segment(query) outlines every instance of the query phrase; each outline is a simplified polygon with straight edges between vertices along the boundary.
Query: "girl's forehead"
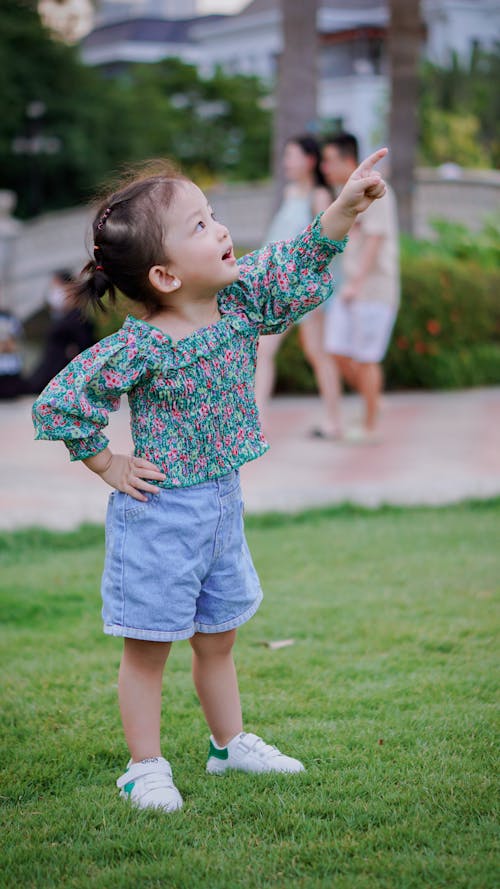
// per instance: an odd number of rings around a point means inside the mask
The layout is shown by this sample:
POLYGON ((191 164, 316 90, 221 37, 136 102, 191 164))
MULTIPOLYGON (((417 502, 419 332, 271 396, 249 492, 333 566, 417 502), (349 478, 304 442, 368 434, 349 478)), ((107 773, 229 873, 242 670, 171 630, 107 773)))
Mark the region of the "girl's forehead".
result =
POLYGON ((193 182, 189 180, 179 180, 176 197, 176 202, 187 206, 193 203, 199 203, 200 201, 204 204, 207 200, 204 194, 198 186, 193 182))

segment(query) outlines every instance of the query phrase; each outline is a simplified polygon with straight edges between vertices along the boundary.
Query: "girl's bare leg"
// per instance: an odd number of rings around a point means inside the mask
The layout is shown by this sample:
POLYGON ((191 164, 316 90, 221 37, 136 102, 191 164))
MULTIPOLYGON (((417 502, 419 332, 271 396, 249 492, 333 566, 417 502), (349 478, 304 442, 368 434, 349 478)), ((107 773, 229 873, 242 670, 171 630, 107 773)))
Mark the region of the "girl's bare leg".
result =
POLYGON ((209 727, 218 745, 223 747, 237 734, 242 731, 242 716, 237 677, 232 652, 237 630, 232 630, 223 633, 215 634, 195 634, 190 640, 193 651, 193 678, 198 696, 209 727))
POLYGON ((123 654, 120 667, 118 685, 120 709, 125 736, 133 761, 137 762, 143 759, 161 755, 160 734, 162 677, 165 665, 172 643, 154 642, 125 638, 123 654))

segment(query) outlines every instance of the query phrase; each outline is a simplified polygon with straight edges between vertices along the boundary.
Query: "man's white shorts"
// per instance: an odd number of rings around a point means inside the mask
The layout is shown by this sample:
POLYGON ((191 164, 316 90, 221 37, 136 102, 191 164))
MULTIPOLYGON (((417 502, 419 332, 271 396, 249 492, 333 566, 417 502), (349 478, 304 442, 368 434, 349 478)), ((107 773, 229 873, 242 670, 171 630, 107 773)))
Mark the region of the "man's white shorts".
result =
POLYGON ((355 299, 347 301, 337 297, 326 315, 325 322, 325 348, 327 352, 350 357, 361 363, 380 363, 385 355, 397 314, 397 308, 381 302, 355 299))

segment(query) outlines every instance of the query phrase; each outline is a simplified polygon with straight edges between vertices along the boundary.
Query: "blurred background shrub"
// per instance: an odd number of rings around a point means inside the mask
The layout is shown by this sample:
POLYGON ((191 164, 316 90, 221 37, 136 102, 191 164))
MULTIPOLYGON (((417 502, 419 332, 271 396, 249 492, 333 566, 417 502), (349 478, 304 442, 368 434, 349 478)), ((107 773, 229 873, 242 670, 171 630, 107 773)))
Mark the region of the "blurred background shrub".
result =
MULTIPOLYGON (((384 365, 388 388, 453 388, 500 383, 500 225, 493 219, 487 222, 481 232, 473 233, 462 225, 438 221, 434 223, 436 238, 432 242, 403 237, 401 255, 402 298, 400 310, 389 350, 384 365)), ((297 341, 297 330, 292 330, 278 356, 278 390, 282 392, 310 393, 315 391, 313 375, 303 356, 297 341)))

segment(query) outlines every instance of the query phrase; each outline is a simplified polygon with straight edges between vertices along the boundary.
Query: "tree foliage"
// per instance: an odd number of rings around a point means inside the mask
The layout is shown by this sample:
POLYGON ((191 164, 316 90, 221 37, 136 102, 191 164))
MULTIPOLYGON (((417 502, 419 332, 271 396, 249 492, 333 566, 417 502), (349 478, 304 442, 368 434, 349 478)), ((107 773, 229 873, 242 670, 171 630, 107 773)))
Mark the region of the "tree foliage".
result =
POLYGON ((85 66, 79 59, 78 50, 54 39, 42 24, 31 0, 4 0, 0 13, 0 64, 4 75, 0 101, 0 158, 3 188, 13 189, 18 195, 18 214, 23 217, 44 210, 71 205, 87 199, 97 186, 121 165, 152 156, 172 155, 187 172, 213 177, 221 175, 252 180, 268 172, 270 133, 269 112, 262 107, 265 90, 256 78, 225 75, 218 70, 210 79, 202 79, 195 68, 171 58, 157 64, 132 66, 118 79, 105 78, 98 70, 85 66), (34 102, 44 111, 37 117, 28 117, 34 102), (57 147, 52 154, 44 149, 44 139, 57 147))
POLYGON ((500 167, 500 94, 498 87, 500 76, 500 53, 486 52, 476 48, 467 63, 454 54, 449 67, 445 68, 426 62, 422 69, 420 112, 420 150, 422 162, 432 165, 450 161, 469 167, 500 167))

